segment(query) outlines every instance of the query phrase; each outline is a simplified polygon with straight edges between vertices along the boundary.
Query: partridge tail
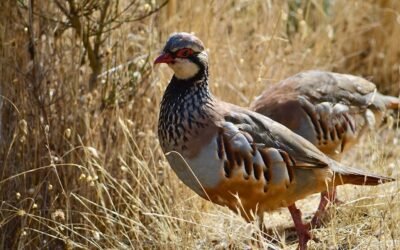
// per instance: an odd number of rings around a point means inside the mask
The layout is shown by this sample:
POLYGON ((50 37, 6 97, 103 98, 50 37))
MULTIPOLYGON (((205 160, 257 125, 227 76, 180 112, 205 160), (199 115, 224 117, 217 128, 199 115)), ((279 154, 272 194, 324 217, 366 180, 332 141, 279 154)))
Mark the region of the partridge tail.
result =
POLYGON ((395 181, 394 178, 373 174, 359 169, 345 166, 335 161, 332 168, 335 172, 335 185, 349 184, 360 185, 378 185, 383 183, 395 181))
POLYGON ((350 174, 346 175, 340 175, 340 177, 337 176, 338 180, 337 179, 339 185, 342 184, 366 185, 377 185, 388 182, 394 181, 395 179, 388 177, 376 175, 366 174, 350 174))

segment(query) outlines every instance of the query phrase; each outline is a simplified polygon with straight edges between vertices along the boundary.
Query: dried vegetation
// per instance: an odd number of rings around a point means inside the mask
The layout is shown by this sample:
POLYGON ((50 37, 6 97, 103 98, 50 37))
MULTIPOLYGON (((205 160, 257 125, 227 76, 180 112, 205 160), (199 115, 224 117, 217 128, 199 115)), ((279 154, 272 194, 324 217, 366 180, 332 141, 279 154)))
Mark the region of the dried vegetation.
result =
MULTIPOLYGON (((5 0, 0 2, 0 91, 1 95, 0 146, 0 249, 206 249, 243 248, 255 242, 250 240, 257 228, 225 209, 202 200, 181 184, 167 164, 158 144, 156 132, 158 108, 163 91, 172 73, 164 66, 153 69, 152 62, 171 31, 194 31, 207 45, 210 57, 212 90, 222 99, 246 106, 264 87, 299 71, 315 68, 361 75, 373 80, 383 92, 398 96, 400 84, 400 0, 371 0, 201 1, 163 1, 125 0, 111 1, 105 0, 63 1, 5 0)), ((313 231, 320 241, 309 244, 314 249, 398 249, 400 245, 400 222, 399 186, 397 182, 378 187, 343 187, 339 191, 344 204, 332 210, 332 217, 323 228, 313 231)), ((386 127, 366 138, 346 159, 346 163, 393 176, 400 176, 399 131, 395 125, 392 129, 386 127)), ((283 236, 281 228, 291 225, 288 214, 283 210, 266 216, 265 224, 278 233, 265 239, 264 247, 270 244, 283 248, 295 249, 293 238, 283 236)), ((300 203, 309 217, 315 207, 318 195, 300 203)))

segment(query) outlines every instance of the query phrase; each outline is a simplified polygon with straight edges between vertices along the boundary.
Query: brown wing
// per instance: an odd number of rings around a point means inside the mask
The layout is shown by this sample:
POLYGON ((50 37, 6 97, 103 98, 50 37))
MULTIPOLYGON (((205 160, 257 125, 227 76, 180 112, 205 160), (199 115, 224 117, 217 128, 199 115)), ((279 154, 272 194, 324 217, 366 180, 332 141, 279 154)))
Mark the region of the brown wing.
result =
POLYGON ((326 167, 329 165, 330 159, 321 152, 312 144, 300 136, 292 132, 291 130, 267 117, 261 115, 257 113, 229 104, 225 104, 229 111, 224 114, 225 121, 230 122, 236 126, 239 130, 251 136, 253 142, 259 147, 270 147, 278 149, 288 153, 291 158, 296 161, 298 166, 318 167, 326 167))

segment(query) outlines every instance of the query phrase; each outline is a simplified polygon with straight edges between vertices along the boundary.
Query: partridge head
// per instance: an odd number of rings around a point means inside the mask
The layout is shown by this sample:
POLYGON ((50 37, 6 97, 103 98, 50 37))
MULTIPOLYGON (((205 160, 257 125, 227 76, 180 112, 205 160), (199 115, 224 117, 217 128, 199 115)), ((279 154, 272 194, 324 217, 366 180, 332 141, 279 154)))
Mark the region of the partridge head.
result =
POLYGON ((280 124, 258 113, 216 99, 210 92, 208 85, 208 59, 203 43, 196 37, 187 33, 175 33, 169 37, 161 55, 156 59, 155 63, 166 63, 175 73, 166 89, 161 103, 158 130, 160 144, 170 165, 180 179, 190 188, 202 197, 217 204, 229 207, 248 221, 253 219, 253 214, 263 217, 263 213, 287 206, 292 215, 300 241, 300 248, 305 249, 310 236, 306 227, 302 224, 300 211, 295 207, 295 202, 311 194, 323 191, 329 187, 343 184, 374 185, 393 179, 363 172, 357 169, 344 166, 326 156, 308 141, 280 124))
POLYGON ((201 76, 200 75, 205 73, 208 66, 208 58, 207 54, 204 49, 204 46, 201 40, 194 36, 188 33, 181 32, 171 35, 166 44, 161 55, 155 60, 154 64, 165 63, 175 72, 175 77, 182 80, 187 79, 193 78, 197 75, 201 76))

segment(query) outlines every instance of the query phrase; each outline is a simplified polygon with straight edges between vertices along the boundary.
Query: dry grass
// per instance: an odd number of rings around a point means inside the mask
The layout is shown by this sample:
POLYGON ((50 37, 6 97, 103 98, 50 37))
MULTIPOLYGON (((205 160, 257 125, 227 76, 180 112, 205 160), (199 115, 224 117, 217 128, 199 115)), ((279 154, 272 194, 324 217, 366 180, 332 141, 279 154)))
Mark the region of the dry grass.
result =
MULTIPOLYGON (((209 50, 211 69, 211 87, 215 95, 225 100, 246 106, 265 86, 302 70, 316 68, 363 75, 374 80, 382 91, 398 96, 400 83, 400 0, 306 1, 296 5, 296 1, 179 1, 142 20, 125 24, 107 35, 105 46, 101 48, 103 71, 115 69, 102 75, 101 84, 93 91, 87 90, 91 73, 81 39, 70 29, 58 34, 59 25, 51 19, 34 15, 31 30, 27 28, 29 23, 28 12, 22 5, 28 1, 6 1, 0 2, 0 92, 3 97, 1 103, 0 166, 0 249, 7 249, 205 249, 244 248, 251 243, 250 239, 257 228, 227 210, 202 200, 181 184, 165 161, 157 141, 156 130, 158 107, 163 91, 172 73, 164 66, 154 69, 151 63, 171 31, 193 31, 204 41, 209 50), (29 40, 35 40, 35 59, 29 51, 29 40)), ((313 231, 321 242, 309 244, 313 249, 398 249, 400 245, 400 226, 399 182, 378 187, 343 187, 338 191, 345 204, 332 210, 332 218, 323 228, 313 231)), ((383 129, 379 134, 368 137, 346 159, 346 163, 360 166, 388 175, 399 176, 399 129, 383 129)), ((266 216, 266 225, 281 232, 280 228, 291 225, 288 214, 283 210, 266 216)), ((35 10, 51 14, 49 18, 58 19, 63 16, 55 5, 36 3, 35 10)), ((273 244, 281 248, 293 249, 297 244, 278 233, 273 244)), ((306 217, 311 215, 319 196, 315 195, 302 203, 306 217)), ((154 5, 154 1, 138 1, 136 12, 146 11, 154 5)))

